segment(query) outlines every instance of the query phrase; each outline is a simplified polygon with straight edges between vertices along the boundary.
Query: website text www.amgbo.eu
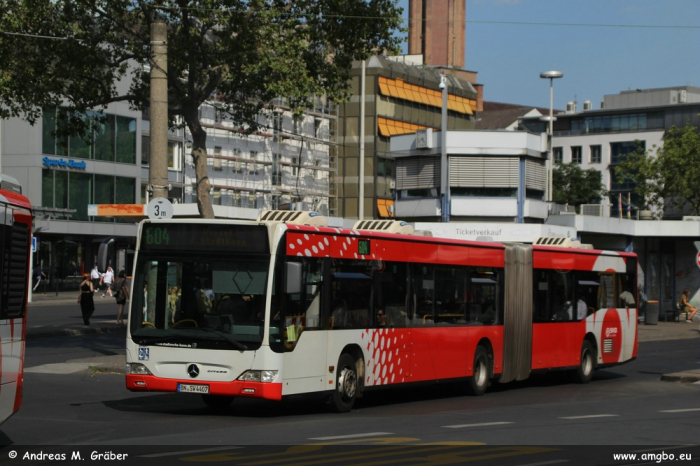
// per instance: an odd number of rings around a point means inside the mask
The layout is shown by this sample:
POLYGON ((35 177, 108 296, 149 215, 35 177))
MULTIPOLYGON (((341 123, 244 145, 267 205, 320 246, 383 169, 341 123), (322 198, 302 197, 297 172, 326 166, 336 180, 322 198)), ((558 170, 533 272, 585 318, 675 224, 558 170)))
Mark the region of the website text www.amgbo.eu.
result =
POLYGON ((658 463, 665 461, 690 461, 692 458, 692 453, 686 453, 676 454, 663 452, 657 453, 645 453, 639 454, 635 453, 613 454, 613 459, 617 461, 650 461, 658 463))

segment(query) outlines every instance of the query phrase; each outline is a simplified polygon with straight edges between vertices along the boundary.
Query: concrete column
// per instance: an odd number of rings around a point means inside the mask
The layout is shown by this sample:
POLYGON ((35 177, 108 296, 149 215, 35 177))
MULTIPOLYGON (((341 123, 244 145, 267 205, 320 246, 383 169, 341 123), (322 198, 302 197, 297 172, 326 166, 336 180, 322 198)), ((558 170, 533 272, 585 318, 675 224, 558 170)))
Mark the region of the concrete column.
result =
POLYGON ((152 190, 152 197, 168 198, 168 163, 167 159, 168 137, 168 95, 167 72, 167 24, 161 21, 151 23, 151 45, 152 49, 150 83, 150 157, 149 186, 152 190))

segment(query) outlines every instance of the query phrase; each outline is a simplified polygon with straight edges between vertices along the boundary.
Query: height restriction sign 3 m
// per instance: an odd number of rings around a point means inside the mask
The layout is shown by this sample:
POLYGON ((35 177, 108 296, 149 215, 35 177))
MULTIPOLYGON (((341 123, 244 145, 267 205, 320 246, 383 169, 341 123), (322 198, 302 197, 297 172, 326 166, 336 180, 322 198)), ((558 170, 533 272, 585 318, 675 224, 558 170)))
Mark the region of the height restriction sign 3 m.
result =
POLYGON ((166 198, 154 198, 146 205, 146 213, 148 217, 152 220, 171 219, 173 215, 173 207, 170 201, 166 198))

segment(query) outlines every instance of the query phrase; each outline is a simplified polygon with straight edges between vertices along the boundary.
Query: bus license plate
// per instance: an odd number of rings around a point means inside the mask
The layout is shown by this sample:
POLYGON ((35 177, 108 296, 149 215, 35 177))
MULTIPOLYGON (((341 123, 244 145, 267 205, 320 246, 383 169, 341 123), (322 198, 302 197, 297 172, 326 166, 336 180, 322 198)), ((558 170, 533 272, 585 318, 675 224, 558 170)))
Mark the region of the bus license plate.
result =
POLYGON ((189 393, 198 393, 205 394, 209 393, 209 385, 182 384, 178 384, 177 389, 178 392, 189 393))

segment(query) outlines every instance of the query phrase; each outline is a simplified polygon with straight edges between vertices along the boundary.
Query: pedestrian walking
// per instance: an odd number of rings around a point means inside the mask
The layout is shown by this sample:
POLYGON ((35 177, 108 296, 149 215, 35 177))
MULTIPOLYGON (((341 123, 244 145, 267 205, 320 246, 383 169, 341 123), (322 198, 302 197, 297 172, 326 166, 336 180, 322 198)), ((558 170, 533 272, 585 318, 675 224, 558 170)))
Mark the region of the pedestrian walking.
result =
POLYGON ((96 263, 91 271, 90 276, 90 277, 92 281, 93 287, 94 292, 97 292, 99 288, 101 276, 100 272, 99 272, 97 264, 96 263))
POLYGON ((126 275, 124 270, 121 270, 114 284, 115 296, 117 304, 119 305, 118 309, 117 320, 117 325, 123 325, 124 323, 123 315, 124 311, 124 306, 129 298, 129 291, 128 284, 126 280, 126 275))
POLYGON ((83 276, 83 281, 80 283, 79 288, 78 302, 80 306, 83 319, 85 325, 90 325, 89 320, 95 309, 93 297, 94 289, 93 283, 89 274, 85 273, 83 276))
POLYGON ((46 276, 42 269, 40 267, 36 267, 34 270, 34 278, 36 281, 36 283, 33 289, 35 292, 42 280, 46 278, 46 276))
POLYGON ((106 272, 102 276, 100 282, 103 291, 102 298, 104 298, 107 292, 111 298, 113 296, 112 291, 112 286, 114 278, 114 273, 111 267, 112 266, 108 266, 106 272))

